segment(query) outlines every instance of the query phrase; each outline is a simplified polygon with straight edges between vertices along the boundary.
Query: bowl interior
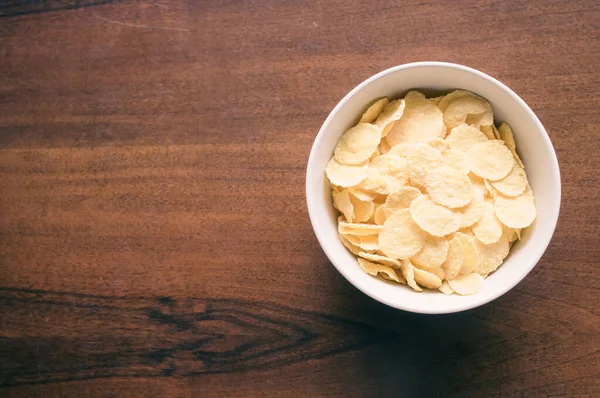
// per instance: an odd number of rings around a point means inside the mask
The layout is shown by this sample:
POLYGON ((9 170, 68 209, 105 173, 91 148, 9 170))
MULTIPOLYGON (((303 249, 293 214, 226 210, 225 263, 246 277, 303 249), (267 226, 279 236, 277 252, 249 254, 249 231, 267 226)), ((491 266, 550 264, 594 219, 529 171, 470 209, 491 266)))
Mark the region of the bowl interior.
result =
POLYGON ((414 312, 427 313, 444 313, 461 311, 481 305, 503 294, 523 279, 538 261, 549 243, 555 228, 560 205, 560 177, 556 155, 544 128, 528 106, 512 91, 494 79, 478 71, 458 65, 441 63, 416 63, 393 68, 378 74, 360 84, 339 103, 324 123, 314 143, 309 160, 306 183, 308 208, 315 233, 327 256, 345 278, 366 294, 390 306, 414 312), (517 145, 517 150, 523 161, 535 196, 538 215, 536 221, 523 235, 521 241, 514 245, 509 256, 498 270, 487 278, 482 289, 478 294, 470 296, 446 296, 439 292, 429 292, 417 293, 404 286, 399 286, 367 275, 359 267, 354 255, 343 246, 338 237, 336 212, 332 205, 329 186, 324 170, 341 135, 356 122, 369 103, 380 97, 398 98, 414 88, 418 89, 447 91, 457 88, 472 91, 487 99, 493 106, 496 122, 506 121, 512 127, 517 145))

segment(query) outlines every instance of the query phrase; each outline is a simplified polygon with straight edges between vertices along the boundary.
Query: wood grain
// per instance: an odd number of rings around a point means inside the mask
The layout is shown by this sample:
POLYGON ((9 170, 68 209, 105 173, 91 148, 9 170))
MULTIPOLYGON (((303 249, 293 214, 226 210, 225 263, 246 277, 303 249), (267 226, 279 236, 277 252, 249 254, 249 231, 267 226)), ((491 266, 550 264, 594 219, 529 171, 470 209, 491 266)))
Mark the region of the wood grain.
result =
POLYGON ((271 368, 360 349, 376 342, 381 343, 397 335, 393 332, 378 329, 362 323, 292 308, 231 299, 194 299, 175 300, 169 297, 113 297, 57 292, 8 289, 1 289, 0 300, 9 312, 19 312, 23 307, 30 306, 34 312, 13 325, 7 324, 3 332, 19 337, 7 337, 2 348, 6 349, 1 356, 13 359, 3 369, 1 387, 119 377, 147 378, 225 373, 271 368), (96 326, 82 336, 77 332, 81 322, 96 326), (20 335, 24 330, 44 329, 44 333, 27 333, 31 340, 20 335), (109 347, 127 347, 119 350, 104 350, 109 347), (338 336, 334 341, 328 336, 338 336))
POLYGON ((0 396, 169 396, 176 397, 281 396, 600 397, 600 246, 600 176, 597 171, 600 143, 600 5, 594 1, 459 1, 455 2, 385 1, 119 1, 20 1, 0 2, 0 388, 0 396), (386 67, 418 60, 441 60, 469 65, 493 75, 514 89, 535 111, 548 130, 558 155, 563 183, 563 206, 554 239, 536 269, 512 291, 490 304, 465 313, 443 316, 421 316, 393 310, 369 299, 346 282, 329 263, 313 235, 305 207, 304 172, 312 141, 329 111, 354 85, 386 67))

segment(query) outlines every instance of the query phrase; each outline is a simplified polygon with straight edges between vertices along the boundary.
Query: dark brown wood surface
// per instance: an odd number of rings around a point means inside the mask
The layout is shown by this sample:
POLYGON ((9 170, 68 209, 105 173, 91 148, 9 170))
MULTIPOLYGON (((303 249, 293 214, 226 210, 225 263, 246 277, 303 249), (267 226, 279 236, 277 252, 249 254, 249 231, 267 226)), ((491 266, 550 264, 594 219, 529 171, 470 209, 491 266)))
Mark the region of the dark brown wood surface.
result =
POLYGON ((110 1, 0 1, 0 397, 84 396, 221 397, 229 396, 460 397, 600 397, 600 172, 600 4, 596 1, 307 1, 235 0, 110 1), (452 61, 472 66, 503 80, 527 101, 544 123, 556 147, 563 179, 563 206, 554 239, 537 268, 512 291, 489 305, 463 313, 444 316, 422 316, 393 310, 366 297, 342 278, 323 254, 313 234, 305 207, 304 186, 305 167, 313 139, 331 108, 357 83, 386 67, 418 60, 452 61))

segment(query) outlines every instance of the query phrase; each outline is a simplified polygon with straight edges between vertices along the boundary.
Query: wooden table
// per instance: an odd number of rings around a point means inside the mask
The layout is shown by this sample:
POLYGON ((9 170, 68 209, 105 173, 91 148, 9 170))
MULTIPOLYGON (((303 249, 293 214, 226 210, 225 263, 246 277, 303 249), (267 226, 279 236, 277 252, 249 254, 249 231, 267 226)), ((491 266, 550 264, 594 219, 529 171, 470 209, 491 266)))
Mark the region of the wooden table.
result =
POLYGON ((0 3, 0 395, 20 397, 129 396, 210 397, 240 396, 473 397, 600 396, 600 243, 600 132, 600 4, 596 1, 462 1, 458 2, 386 1, 207 1, 18 0, 0 3), (541 118, 555 144, 563 178, 563 207, 554 239, 536 269, 512 291, 491 304, 463 313, 445 316, 421 316, 387 308, 357 291, 331 266, 314 237, 305 207, 304 178, 308 153, 317 131, 332 107, 358 82, 387 67, 417 60, 444 60, 472 66, 499 78, 524 98, 541 118))

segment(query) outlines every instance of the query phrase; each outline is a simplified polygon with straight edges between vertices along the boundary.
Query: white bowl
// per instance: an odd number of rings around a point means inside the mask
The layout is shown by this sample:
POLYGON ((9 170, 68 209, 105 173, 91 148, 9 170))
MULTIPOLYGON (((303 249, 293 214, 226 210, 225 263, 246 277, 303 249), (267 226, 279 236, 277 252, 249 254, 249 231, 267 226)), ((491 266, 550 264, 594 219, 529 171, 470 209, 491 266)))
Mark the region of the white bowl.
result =
POLYGON ((555 152, 546 131, 537 117, 526 103, 509 88, 497 80, 477 70, 460 65, 440 62, 419 62, 397 66, 378 73, 358 85, 339 102, 324 122, 313 144, 308 162, 306 180, 306 191, 308 211, 313 228, 319 242, 330 261, 347 280, 367 295, 389 306, 412 312, 435 314, 459 312, 485 304, 504 294, 522 280, 538 262, 550 242, 558 219, 561 197, 561 186, 559 168, 555 152), (447 295, 434 291, 418 293, 405 286, 393 284, 368 275, 361 270, 354 255, 345 248, 338 237, 336 212, 332 204, 329 185, 324 170, 341 135, 356 123, 368 104, 378 97, 398 98, 413 88, 441 90, 464 89, 480 95, 492 104, 496 122, 506 121, 513 129, 518 151, 524 163, 535 198, 538 216, 535 222, 523 235, 522 239, 512 247, 510 254, 500 268, 486 279, 480 292, 472 296, 447 295))

